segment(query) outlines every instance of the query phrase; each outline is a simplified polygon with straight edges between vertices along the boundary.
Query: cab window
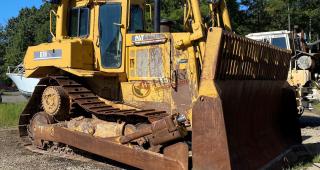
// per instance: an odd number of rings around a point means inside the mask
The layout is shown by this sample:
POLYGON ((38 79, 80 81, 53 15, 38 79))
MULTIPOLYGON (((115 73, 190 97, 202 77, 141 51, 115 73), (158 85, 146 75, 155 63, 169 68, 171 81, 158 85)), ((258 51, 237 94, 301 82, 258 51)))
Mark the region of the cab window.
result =
POLYGON ((281 37, 277 38, 272 38, 272 43, 271 41, 272 45, 276 46, 280 48, 287 49, 286 38, 284 37, 281 37))
POLYGON ((121 10, 122 12, 121 4, 117 3, 108 3, 100 6, 99 23, 100 45, 101 59, 101 63, 104 68, 112 69, 119 68, 121 67, 122 57, 122 45, 121 22, 121 10))
POLYGON ((140 33, 144 31, 144 16, 143 11, 139 5, 131 5, 130 25, 128 33, 140 33))
POLYGON ((89 35, 89 8, 74 8, 70 10, 69 32, 69 36, 72 37, 84 37, 89 35))

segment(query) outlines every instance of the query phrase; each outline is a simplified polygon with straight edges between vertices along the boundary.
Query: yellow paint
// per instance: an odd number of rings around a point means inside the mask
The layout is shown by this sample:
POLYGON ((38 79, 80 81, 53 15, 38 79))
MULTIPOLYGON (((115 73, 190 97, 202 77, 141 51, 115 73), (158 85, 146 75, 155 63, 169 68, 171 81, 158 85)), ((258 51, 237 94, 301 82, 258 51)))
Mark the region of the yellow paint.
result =
MULTIPOLYGON (((79 77, 94 77, 98 75, 106 77, 117 77, 118 81, 113 83, 119 83, 123 100, 130 103, 141 102, 151 102, 166 103, 171 111, 177 109, 175 98, 173 96, 174 89, 172 85, 176 80, 173 74, 176 71, 184 70, 187 74, 185 82, 188 86, 191 98, 190 101, 195 102, 200 94, 213 97, 217 97, 217 91, 214 84, 212 70, 213 62, 217 59, 220 45, 222 29, 213 28, 211 32, 207 33, 207 28, 203 23, 198 0, 190 0, 191 7, 188 12, 193 19, 190 32, 170 33, 159 33, 165 36, 165 41, 160 43, 141 45, 135 45, 132 41, 134 35, 155 35, 155 33, 128 33, 127 30, 130 25, 130 9, 131 5, 139 5, 146 14, 149 8, 144 0, 61 0, 61 4, 58 5, 58 9, 52 17, 56 17, 56 30, 52 32, 54 36, 53 42, 31 47, 28 48, 24 61, 27 77, 44 77, 51 74, 62 74, 66 72, 79 77), (99 11, 100 5, 106 3, 118 3, 122 5, 121 23, 118 23, 121 31, 122 41, 122 59, 120 68, 108 69, 102 66, 100 50, 99 11), (68 36, 69 10, 73 8, 83 8, 85 7, 89 8, 89 34, 84 37, 79 37, 73 38, 68 36), (151 68, 147 71, 148 75, 141 77, 137 76, 137 72, 141 71, 137 66, 138 51, 147 51, 147 56, 151 55, 150 51, 155 48, 160 49, 162 62, 161 67, 163 71, 161 76, 151 76, 151 68), (144 82, 150 83, 150 89, 142 89, 141 95, 134 94, 133 88, 133 84, 144 82), (43 56, 49 55, 46 53, 54 53, 60 50, 63 53, 55 58, 36 59, 36 54, 43 56), (204 77, 208 78, 200 81, 200 72, 201 68, 204 77)), ((220 14, 223 19, 224 27, 231 30, 229 15, 224 1, 222 1, 220 14)), ((188 112, 191 120, 190 105, 188 112)), ((101 83, 101 89, 103 89, 103 80, 101 83)))
POLYGON ((151 82, 147 82, 150 86, 150 92, 148 96, 142 97, 136 96, 133 91, 133 84, 137 82, 125 82, 121 83, 122 92, 125 100, 127 102, 137 101, 138 102, 145 102, 150 101, 150 102, 154 101, 161 102, 168 102, 169 99, 170 101, 171 95, 170 91, 171 89, 172 88, 167 86, 162 88, 157 88, 157 85, 154 85, 153 82, 149 81, 151 82))
POLYGON ((214 70, 217 68, 214 68, 215 63, 217 63, 219 55, 220 46, 222 37, 222 29, 220 28, 213 28, 212 32, 208 32, 207 42, 206 51, 204 59, 203 72, 201 81, 199 89, 199 96, 203 96, 218 97, 218 93, 213 81, 214 77, 214 70))
POLYGON ((311 74, 309 70, 294 70, 296 69, 292 70, 289 73, 288 79, 288 83, 292 86, 298 86, 298 85, 302 86, 306 84, 310 79, 311 81, 311 74))
MULTIPOLYGON (((28 77, 38 70, 39 68, 44 67, 54 67, 64 69, 80 69, 84 70, 93 71, 93 62, 92 58, 93 54, 92 46, 92 42, 88 40, 82 39, 70 39, 62 41, 58 41, 51 43, 43 44, 36 46, 28 48, 24 61, 24 65, 26 70, 26 76, 28 77), (45 56, 45 52, 51 52, 55 51, 56 52, 58 51, 61 50, 62 54, 60 58, 50 59, 35 59, 35 53, 42 53, 41 55, 45 56)), ((46 71, 40 71, 43 73, 37 73, 38 77, 42 77, 46 76, 46 71)))

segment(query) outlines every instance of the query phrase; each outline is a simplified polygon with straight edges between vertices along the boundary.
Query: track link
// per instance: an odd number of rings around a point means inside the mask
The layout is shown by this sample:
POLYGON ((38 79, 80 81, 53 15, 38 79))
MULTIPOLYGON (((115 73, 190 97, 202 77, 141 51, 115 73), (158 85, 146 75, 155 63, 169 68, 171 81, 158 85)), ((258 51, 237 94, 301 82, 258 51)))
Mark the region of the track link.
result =
POLYGON ((132 109, 126 110, 121 110, 117 108, 112 107, 112 106, 107 104, 103 101, 96 95, 90 90, 84 87, 84 86, 68 77, 62 76, 52 76, 50 78, 56 81, 60 87, 62 87, 67 94, 73 102, 77 104, 82 108, 88 112, 92 113, 93 114, 111 116, 136 116, 146 118, 151 122, 153 122, 161 119, 167 116, 169 115, 164 111, 156 111, 155 109, 145 110, 132 109))

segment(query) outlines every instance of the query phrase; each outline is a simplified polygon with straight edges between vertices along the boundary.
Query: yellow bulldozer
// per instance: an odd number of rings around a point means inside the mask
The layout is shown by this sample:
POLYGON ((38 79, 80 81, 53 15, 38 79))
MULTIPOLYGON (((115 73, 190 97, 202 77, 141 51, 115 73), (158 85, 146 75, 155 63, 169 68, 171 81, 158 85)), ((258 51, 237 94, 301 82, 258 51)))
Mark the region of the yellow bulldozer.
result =
POLYGON ((149 5, 143 0, 48 0, 57 6, 57 10, 50 12, 51 23, 50 30, 53 37, 53 42, 29 47, 24 58, 25 77, 42 78, 19 119, 19 130, 21 138, 27 147, 36 151, 49 152, 54 148, 62 150, 78 149, 142 169, 255 169, 267 167, 269 162, 294 145, 301 143, 301 135, 298 123, 295 96, 295 92, 286 81, 290 63, 291 55, 289 51, 242 37, 231 32, 231 25, 225 1, 206 1, 210 18, 206 23, 201 14, 199 0, 184 0, 184 24, 185 32, 170 32, 170 22, 161 22, 160 11, 161 1, 155 0, 149 5), (154 31, 147 31, 145 17, 152 14, 154 31))

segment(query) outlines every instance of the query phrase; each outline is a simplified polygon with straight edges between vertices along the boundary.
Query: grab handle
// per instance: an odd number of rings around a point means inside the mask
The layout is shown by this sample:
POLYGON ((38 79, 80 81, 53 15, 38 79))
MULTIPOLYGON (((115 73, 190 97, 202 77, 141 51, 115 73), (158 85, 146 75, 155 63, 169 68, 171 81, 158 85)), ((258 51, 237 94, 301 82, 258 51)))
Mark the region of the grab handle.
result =
POLYGON ((53 10, 50 10, 50 34, 51 34, 53 38, 57 38, 56 37, 53 32, 52 29, 52 14, 57 17, 57 13, 53 10))

